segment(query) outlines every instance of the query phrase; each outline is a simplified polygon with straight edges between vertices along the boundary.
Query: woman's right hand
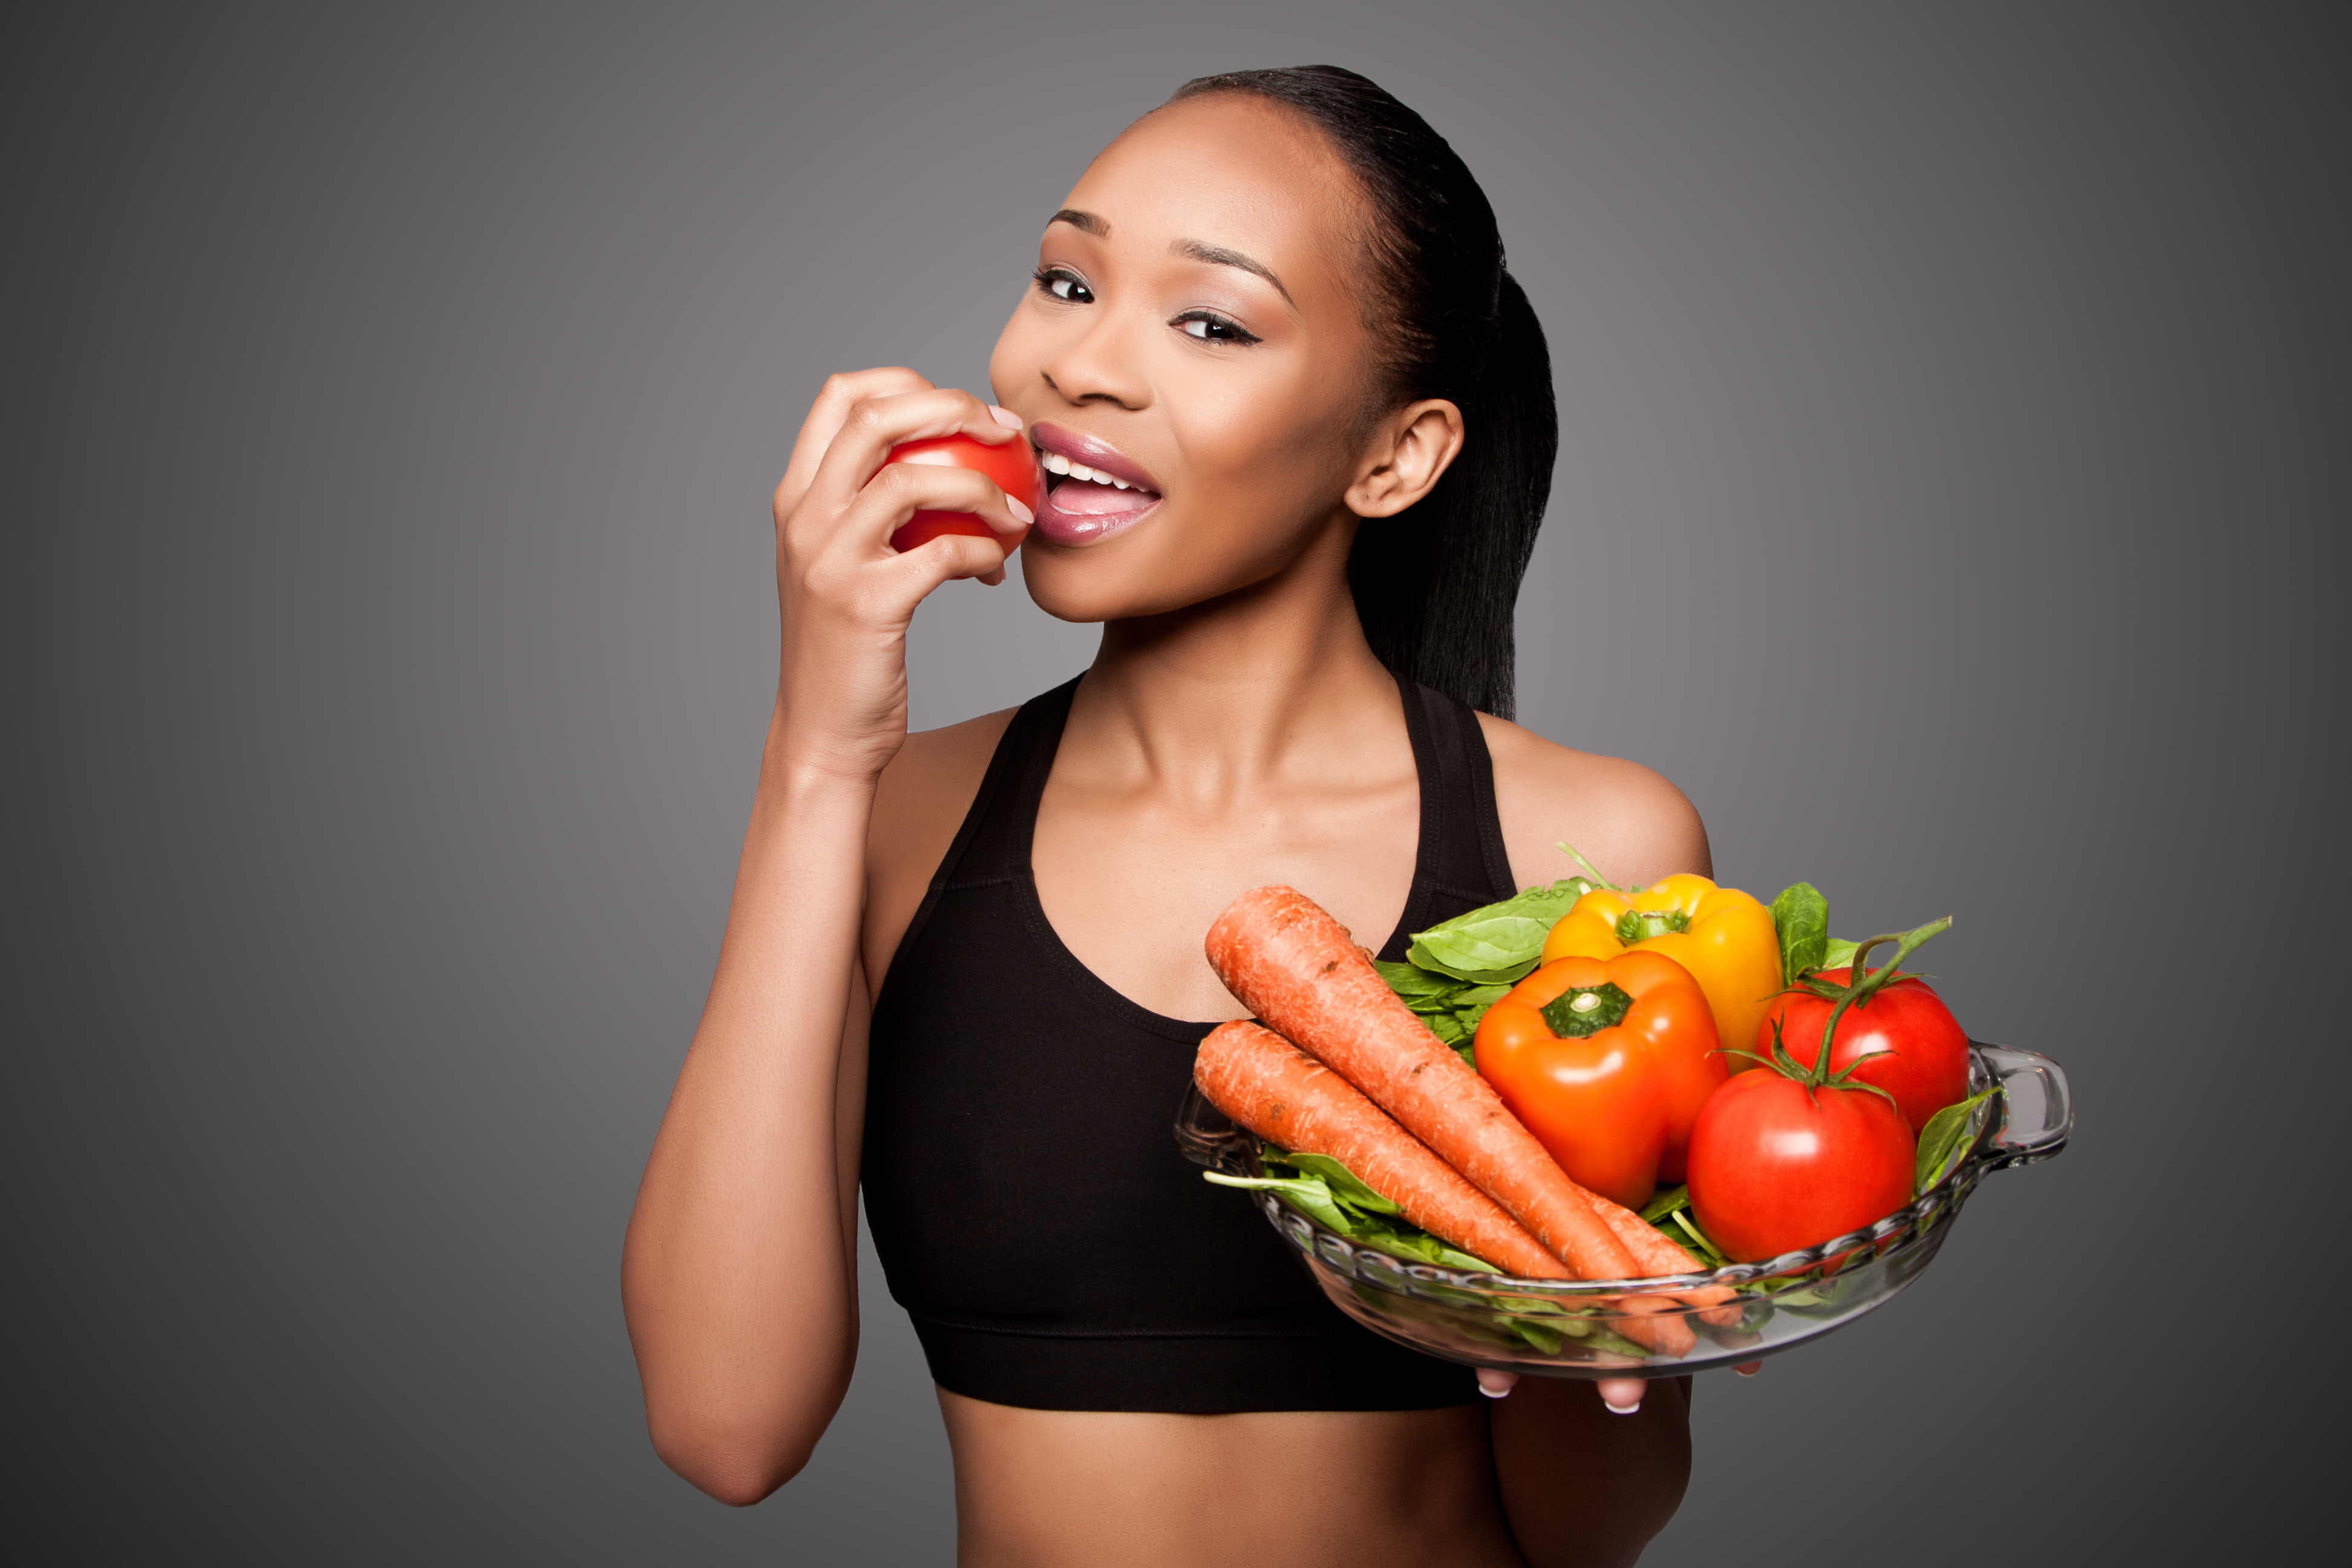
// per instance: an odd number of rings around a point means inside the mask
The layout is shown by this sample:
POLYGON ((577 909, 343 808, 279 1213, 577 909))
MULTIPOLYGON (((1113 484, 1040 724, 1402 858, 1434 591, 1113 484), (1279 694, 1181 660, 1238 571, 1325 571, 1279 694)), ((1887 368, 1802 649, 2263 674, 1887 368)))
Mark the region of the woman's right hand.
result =
POLYGON ((991 445, 1024 439, 1018 416, 958 390, 938 388, 909 369, 885 368, 830 376, 803 426, 774 500, 782 647, 773 742, 787 764, 849 777, 875 778, 896 753, 907 734, 906 634, 917 605, 941 583, 960 577, 1001 584, 1006 560, 1034 518, 983 474, 954 467, 885 463, 890 449, 906 442, 959 433, 991 445), (919 509, 971 512, 982 518, 997 537, 944 534, 904 554, 891 548, 890 535, 919 509))

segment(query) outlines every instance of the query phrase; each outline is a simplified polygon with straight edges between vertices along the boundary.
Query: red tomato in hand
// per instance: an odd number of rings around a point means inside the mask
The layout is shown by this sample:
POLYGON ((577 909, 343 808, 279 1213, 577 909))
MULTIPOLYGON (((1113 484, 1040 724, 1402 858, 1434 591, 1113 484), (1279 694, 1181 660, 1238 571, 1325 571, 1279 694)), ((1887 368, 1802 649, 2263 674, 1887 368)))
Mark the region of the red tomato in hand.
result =
MULTIPOLYGON (((1870 1053, 1882 1053, 1856 1067, 1849 1080, 1876 1085, 1892 1095, 1915 1137, 1934 1112, 1968 1098, 1969 1058, 1967 1035, 1934 991, 1921 979, 1906 975, 1895 980, 1841 1017, 1827 1068, 1832 1075, 1870 1053)), ((1783 1047, 1801 1068, 1811 1069, 1819 1055, 1822 1037, 1834 1004, 1800 989, 1777 995, 1765 1013, 1753 1050, 1769 1058, 1775 1022, 1780 1022, 1783 1047)), ((1850 969, 1817 971, 1820 978, 1840 987, 1850 984, 1850 969)))
POLYGON ((1877 1092, 1824 1085, 1812 1089, 1779 1072, 1762 1069, 1736 1075, 1710 1098, 1693 1133, 1687 1171, 1691 1202, 1701 1226, 1725 1254, 1739 1263, 1761 1261, 1856 1230, 1909 1204, 1914 1194, 1916 1143, 1899 1111, 1877 1092))
MULTIPOLYGON (((994 481, 1006 495, 1034 512, 1038 500, 1037 460, 1027 440, 1017 437, 994 447, 960 434, 901 444, 892 449, 885 462, 957 467, 976 471, 994 481)), ((947 532, 986 538, 999 537, 980 517, 972 513, 920 510, 892 533, 890 543, 903 553, 947 532)))

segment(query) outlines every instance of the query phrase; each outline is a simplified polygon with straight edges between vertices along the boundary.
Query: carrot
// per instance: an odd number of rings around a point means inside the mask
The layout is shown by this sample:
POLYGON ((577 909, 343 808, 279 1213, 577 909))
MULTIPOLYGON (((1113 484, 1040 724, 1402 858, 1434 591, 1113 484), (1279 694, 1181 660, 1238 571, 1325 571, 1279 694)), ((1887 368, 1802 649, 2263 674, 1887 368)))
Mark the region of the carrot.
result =
POLYGON ((1213 923, 1204 944, 1208 958, 1228 990, 1272 1027, 1347 1079, 1474 1185, 1490 1196, 1581 1279, 1628 1279, 1640 1272, 1633 1256, 1593 1208, 1591 1194, 1569 1178, 1483 1079, 1442 1044, 1387 986, 1344 928, 1311 900, 1288 887, 1271 886, 1244 893, 1213 923))
MULTIPOLYGON (((1597 1194, 1589 1194, 1597 1214, 1632 1254, 1643 1277, 1705 1272, 1706 1268, 1685 1249, 1634 1213, 1597 1194)), ((1711 1285, 1674 1292, 1674 1299, 1706 1310, 1699 1315, 1713 1326, 1727 1327, 1739 1320, 1740 1309, 1727 1304, 1736 1300, 1737 1292, 1726 1286, 1711 1285)))
MULTIPOLYGON (((1194 1080, 1213 1104, 1250 1131, 1294 1152, 1328 1155, 1401 1209, 1403 1216, 1433 1235, 1521 1279, 1570 1279, 1572 1273, 1487 1195, 1477 1190, 1338 1074, 1276 1035, 1255 1024, 1237 1021, 1221 1025, 1204 1039, 1196 1057, 1194 1080)), ((1620 1323, 1627 1336, 1666 1354, 1687 1354, 1696 1337, 1674 1312, 1674 1300, 1634 1296, 1614 1299, 1635 1321, 1620 1323)))
POLYGON ((1570 1272, 1501 1208, 1409 1134, 1339 1075, 1270 1031, 1246 1022, 1231 1022, 1213 1029, 1199 1048, 1193 1077, 1204 1095, 1237 1124, 1289 1151, 1327 1156, 1339 1162, 1373 1191, 1397 1204, 1406 1219, 1449 1244, 1520 1278, 1566 1279, 1570 1272))
POLYGON ((1591 1202, 1597 1215, 1627 1248, 1644 1277, 1706 1271, 1706 1267, 1681 1246, 1628 1209, 1595 1194, 1591 1202))

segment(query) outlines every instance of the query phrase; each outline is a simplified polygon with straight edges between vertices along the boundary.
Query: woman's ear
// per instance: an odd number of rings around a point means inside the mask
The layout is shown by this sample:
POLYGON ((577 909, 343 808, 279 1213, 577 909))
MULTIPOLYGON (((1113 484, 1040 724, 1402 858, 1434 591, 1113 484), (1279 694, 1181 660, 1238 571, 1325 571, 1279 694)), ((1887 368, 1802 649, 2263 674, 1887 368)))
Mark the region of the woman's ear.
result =
POLYGON ((1422 500, 1433 488, 1463 447, 1464 423, 1459 407, 1448 400, 1432 399, 1410 404, 1379 424, 1358 479, 1344 494, 1345 504, 1360 518, 1391 517, 1422 500))

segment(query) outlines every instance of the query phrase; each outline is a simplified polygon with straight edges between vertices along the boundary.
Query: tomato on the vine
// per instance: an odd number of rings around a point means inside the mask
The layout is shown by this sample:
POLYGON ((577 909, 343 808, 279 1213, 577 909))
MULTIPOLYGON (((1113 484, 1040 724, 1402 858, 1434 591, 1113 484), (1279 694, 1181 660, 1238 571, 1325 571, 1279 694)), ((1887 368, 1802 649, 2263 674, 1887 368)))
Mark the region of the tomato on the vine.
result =
MULTIPOLYGON (((1937 994, 1919 978, 1905 974, 1855 1002, 1839 1017, 1827 1067, 1832 1073, 1853 1065, 1854 1081, 1874 1085, 1891 1094, 1915 1137, 1935 1112, 1966 1099, 1969 1092, 1969 1053, 1967 1035, 1937 994)), ((1773 998, 1752 1047, 1758 1055, 1769 1058, 1777 1027, 1781 1044, 1801 1064, 1812 1065, 1838 997, 1802 987, 1816 980, 1841 992, 1851 984, 1851 969, 1812 971, 1794 988, 1773 998)))
MULTIPOLYGON (((1025 439, 1016 438, 993 446, 957 434, 901 444, 891 450, 885 462, 957 467, 979 472, 997 484, 1006 495, 1034 511, 1038 504, 1038 475, 1035 453, 1025 439)), ((920 509, 893 532, 890 542, 894 549, 905 552, 943 534, 959 533, 985 538, 999 537, 977 514, 920 509)))
MULTIPOLYGON (((1900 972, 1902 960, 1951 923, 1948 916, 1908 932, 1874 937, 1856 947, 1845 984, 1832 984, 1829 971, 1804 972, 1768 1011, 1752 1058, 1767 1070, 1740 1073, 1710 1099, 1693 1133, 1688 1166, 1691 1205, 1711 1239, 1737 1262, 1758 1262, 1859 1229, 1906 1205, 1916 1192, 1916 1126, 1890 1087, 1873 1079, 1870 1069, 1891 1063, 1868 1038, 1890 1024, 1910 1025, 1920 1041, 1941 1039, 1930 1014, 1941 1014, 1961 1051, 1959 1087, 1947 1103, 1965 1098, 1967 1043, 1932 993, 1900 972), (1893 959, 1877 968, 1866 967, 1874 948, 1896 943, 1893 959), (1847 1025, 1864 1019, 1849 1046, 1847 1025), (1865 1015, 1874 1005, 1882 1009, 1874 1024, 1865 1015)), ((1938 1057, 1923 1046, 1907 1059, 1894 1056, 1895 1079, 1924 1100, 1940 1092, 1938 1057)))
POLYGON ((1807 1081, 1770 1070, 1739 1073, 1709 1099, 1692 1136, 1688 1173, 1691 1206, 1706 1234, 1727 1256, 1740 1263, 1762 1261, 1861 1228, 1907 1205, 1913 1196, 1916 1145, 1913 1134, 1890 1100, 1875 1090, 1807 1081))

